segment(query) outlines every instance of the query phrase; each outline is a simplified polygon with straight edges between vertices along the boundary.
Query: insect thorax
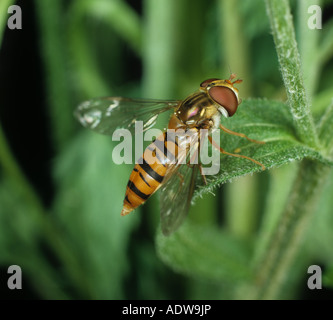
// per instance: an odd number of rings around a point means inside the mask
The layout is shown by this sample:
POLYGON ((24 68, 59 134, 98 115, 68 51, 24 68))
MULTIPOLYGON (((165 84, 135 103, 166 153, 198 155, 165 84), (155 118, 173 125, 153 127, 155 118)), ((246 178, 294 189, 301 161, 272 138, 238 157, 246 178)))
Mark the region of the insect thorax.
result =
POLYGON ((176 110, 174 114, 177 118, 184 126, 188 127, 205 128, 210 129, 218 126, 220 121, 221 114, 213 101, 211 100, 206 92, 198 92, 193 94, 184 100, 176 110))

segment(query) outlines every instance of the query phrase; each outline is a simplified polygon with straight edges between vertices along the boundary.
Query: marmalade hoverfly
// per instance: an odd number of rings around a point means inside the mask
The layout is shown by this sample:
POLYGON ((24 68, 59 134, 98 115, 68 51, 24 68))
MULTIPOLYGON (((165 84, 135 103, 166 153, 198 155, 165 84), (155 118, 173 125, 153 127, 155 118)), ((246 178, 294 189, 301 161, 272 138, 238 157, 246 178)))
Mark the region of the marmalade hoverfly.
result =
MULTIPOLYGON (((224 132, 245 138, 254 143, 265 143, 249 138, 241 133, 234 132, 224 127, 220 122, 221 116, 228 117, 233 115, 241 102, 238 95, 238 90, 234 85, 243 81, 234 79, 236 75, 232 74, 228 80, 222 80, 214 78, 203 81, 200 85, 200 90, 192 94, 184 100, 169 101, 155 100, 137 100, 119 97, 98 98, 83 102, 77 109, 75 114, 82 125, 102 134, 112 135, 116 128, 134 129, 135 121, 143 121, 144 129, 150 128, 156 121, 159 114, 169 110, 174 111, 170 119, 167 130, 153 141, 145 150, 142 156, 137 162, 130 176, 126 191, 121 215, 126 215, 142 204, 161 187, 160 203, 161 211, 161 224, 164 235, 168 235, 175 231, 182 223, 188 211, 195 186, 195 179, 199 170, 205 182, 201 164, 191 165, 181 160, 189 158, 189 147, 181 147, 185 140, 180 136, 174 136, 168 133, 170 129, 182 129, 186 132, 191 132, 197 139, 194 147, 197 157, 200 149, 200 129, 207 129, 209 134, 214 128, 221 128, 224 132)), ((226 152, 208 135, 209 142, 222 153, 228 155, 247 159, 261 166, 264 171, 264 165, 253 159, 243 155, 226 152)))

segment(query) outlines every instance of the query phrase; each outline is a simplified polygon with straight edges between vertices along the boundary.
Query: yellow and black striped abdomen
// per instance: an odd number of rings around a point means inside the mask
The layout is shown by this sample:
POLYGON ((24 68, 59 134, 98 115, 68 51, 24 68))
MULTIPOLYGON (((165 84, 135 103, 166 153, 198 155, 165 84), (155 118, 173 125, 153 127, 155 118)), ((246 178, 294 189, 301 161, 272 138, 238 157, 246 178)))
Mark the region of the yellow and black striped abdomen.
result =
POLYGON ((168 132, 165 132, 161 135, 145 149, 143 155, 135 166, 131 174, 127 185, 123 208, 121 214, 122 215, 126 215, 143 203, 160 187, 166 173, 168 165, 177 160, 178 149, 177 140, 174 139, 174 135, 169 134, 168 132))

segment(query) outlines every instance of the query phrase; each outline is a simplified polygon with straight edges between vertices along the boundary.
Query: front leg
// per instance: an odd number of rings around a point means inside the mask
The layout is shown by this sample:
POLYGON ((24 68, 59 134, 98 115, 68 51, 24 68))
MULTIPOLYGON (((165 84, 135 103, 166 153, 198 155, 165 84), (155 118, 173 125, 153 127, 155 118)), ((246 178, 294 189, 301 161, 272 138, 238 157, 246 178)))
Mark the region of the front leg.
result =
POLYGON ((246 139, 251 142, 259 144, 265 144, 265 142, 264 141, 260 141, 252 139, 248 137, 244 134, 242 133, 238 133, 231 130, 225 127, 220 124, 220 128, 225 132, 229 134, 238 136, 246 139))

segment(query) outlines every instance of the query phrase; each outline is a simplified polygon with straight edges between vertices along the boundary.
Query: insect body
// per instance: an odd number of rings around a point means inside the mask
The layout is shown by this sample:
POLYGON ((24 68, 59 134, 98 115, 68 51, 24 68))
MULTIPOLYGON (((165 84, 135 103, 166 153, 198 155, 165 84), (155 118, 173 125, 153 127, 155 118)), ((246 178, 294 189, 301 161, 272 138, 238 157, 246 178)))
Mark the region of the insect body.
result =
MULTIPOLYGON (((242 81, 240 80, 231 81, 236 77, 232 75, 228 80, 209 79, 200 83, 200 90, 182 101, 136 100, 116 97, 90 100, 81 104, 76 111, 76 116, 83 125, 104 134, 112 134, 117 127, 134 128, 134 120, 142 120, 145 128, 152 126, 159 114, 168 110, 174 111, 170 119, 167 130, 148 146, 134 168, 130 176, 126 191, 123 208, 121 214, 126 215, 143 203, 161 187, 161 222, 163 234, 167 235, 176 230, 182 222, 188 211, 195 185, 195 181, 199 168, 205 182, 201 164, 193 165, 189 164, 189 158, 198 157, 200 151, 201 129, 205 129, 210 133, 213 128, 220 128, 227 133, 236 135, 247 139, 252 142, 263 143, 249 138, 243 134, 234 132, 222 126, 220 122, 221 116, 228 117, 235 113, 240 102, 237 88, 233 85, 242 81), (181 129, 184 135, 175 135, 181 129)), ((263 165, 254 159, 238 154, 232 154, 225 151, 208 136, 209 141, 224 154, 248 159, 265 168, 263 165)))
POLYGON ((130 176, 126 191, 123 209, 122 210, 121 215, 125 215, 129 213, 148 199, 161 185, 164 179, 167 169, 171 162, 173 162, 177 156, 178 152, 178 142, 170 138, 170 134, 166 131, 147 147, 142 157, 138 160, 138 164, 136 164, 130 176), (173 149, 170 148, 170 143, 173 143, 173 149), (174 153, 170 153, 170 149, 175 151, 174 153))

